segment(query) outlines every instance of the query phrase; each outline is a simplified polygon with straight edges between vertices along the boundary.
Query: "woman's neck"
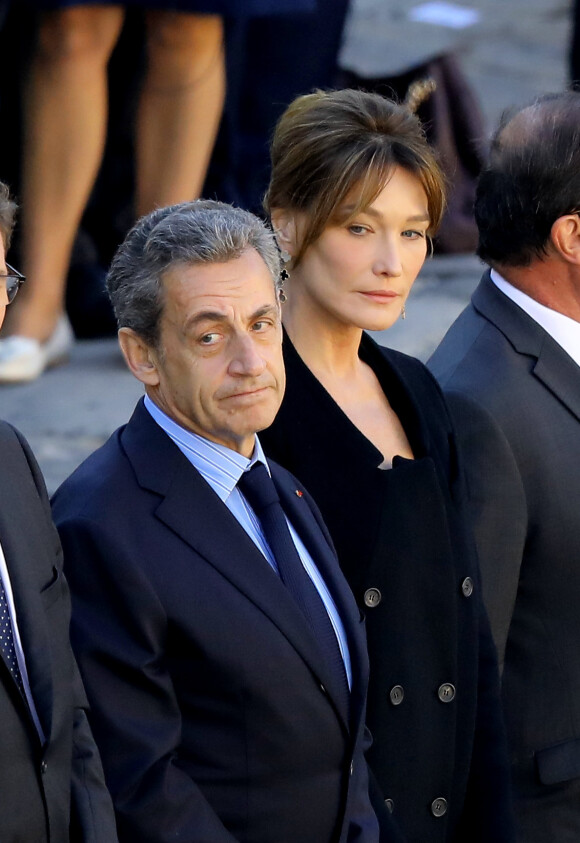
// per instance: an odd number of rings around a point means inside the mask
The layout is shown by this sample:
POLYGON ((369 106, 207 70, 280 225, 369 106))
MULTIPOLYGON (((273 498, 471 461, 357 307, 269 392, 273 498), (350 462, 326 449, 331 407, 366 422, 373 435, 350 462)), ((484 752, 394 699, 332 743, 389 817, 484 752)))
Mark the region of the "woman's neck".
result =
POLYGON ((326 311, 321 313, 310 303, 300 301, 300 296, 290 292, 288 301, 283 307, 283 323, 291 341, 305 364, 317 375, 323 374, 335 378, 350 378, 359 371, 361 364, 358 353, 363 330, 353 325, 346 325, 331 319, 326 311))

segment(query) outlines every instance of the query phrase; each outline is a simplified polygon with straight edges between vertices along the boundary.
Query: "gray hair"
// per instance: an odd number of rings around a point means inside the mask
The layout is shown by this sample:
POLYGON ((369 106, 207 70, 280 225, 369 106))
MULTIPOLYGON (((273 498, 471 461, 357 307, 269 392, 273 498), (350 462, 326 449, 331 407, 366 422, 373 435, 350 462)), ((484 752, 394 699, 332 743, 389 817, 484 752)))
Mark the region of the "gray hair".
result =
POLYGON ((159 337, 159 324, 164 302, 163 276, 169 270, 179 264, 223 263, 236 259, 249 249, 255 249, 264 261, 270 273, 276 292, 279 286, 280 260, 278 249, 272 232, 260 219, 249 212, 220 202, 209 200, 196 200, 158 209, 140 219, 131 230, 115 254, 107 278, 107 288, 119 327, 129 327, 151 346, 157 346, 159 337))
POLYGON ((0 235, 2 238, 6 252, 9 247, 14 226, 17 207, 16 203, 11 199, 8 186, 4 183, 0 181, 0 235))

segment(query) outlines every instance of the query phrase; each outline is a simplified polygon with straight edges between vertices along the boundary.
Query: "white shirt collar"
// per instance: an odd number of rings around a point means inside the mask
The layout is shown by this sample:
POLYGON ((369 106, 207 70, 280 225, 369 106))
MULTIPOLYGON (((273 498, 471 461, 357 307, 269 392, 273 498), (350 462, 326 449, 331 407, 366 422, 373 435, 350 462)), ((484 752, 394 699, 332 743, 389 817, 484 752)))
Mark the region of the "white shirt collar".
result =
POLYGON ((515 287, 503 278, 496 270, 492 269, 490 275, 492 281, 498 288, 502 292, 523 310, 551 336, 578 365, 580 365, 580 323, 573 319, 545 306, 515 287))
POLYGON ((152 417, 167 434, 218 495, 224 503, 236 486, 242 474, 257 462, 262 462, 269 469, 261 444, 256 434, 254 449, 251 460, 225 446, 209 440, 184 428, 162 411, 146 394, 143 403, 152 417))

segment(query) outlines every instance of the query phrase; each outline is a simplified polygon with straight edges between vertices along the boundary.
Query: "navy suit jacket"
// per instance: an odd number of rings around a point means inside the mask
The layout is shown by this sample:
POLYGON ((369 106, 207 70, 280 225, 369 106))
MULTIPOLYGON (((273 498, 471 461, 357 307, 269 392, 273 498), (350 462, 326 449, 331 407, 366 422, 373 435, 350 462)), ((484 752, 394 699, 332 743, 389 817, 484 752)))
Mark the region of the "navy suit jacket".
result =
POLYGON ((49 503, 41 473, 25 440, 8 424, 0 421, 0 538, 13 593, 16 615, 32 694, 45 739, 42 744, 28 708, 1 654, 0 662, 0 840, 4 843, 66 843, 113 843, 117 839, 111 801, 105 787, 102 769, 86 717, 87 703, 69 641, 70 598, 62 571, 62 551, 51 519, 49 503))
POLYGON ((272 463, 272 475, 285 511, 316 561, 338 607, 347 635, 354 669, 350 717, 340 707, 331 676, 304 617, 283 584, 228 509, 140 403, 127 426, 119 430, 60 487, 53 501, 53 514, 61 536, 73 598, 72 637, 93 709, 92 721, 116 809, 121 840, 232 843, 322 843, 376 840, 374 814, 369 813, 367 772, 363 752, 367 660, 361 615, 339 570, 328 534, 312 501, 292 476, 272 463))
POLYGON ((468 503, 473 519, 482 572, 484 596, 503 668, 503 700, 516 785, 522 802, 519 818, 530 826, 524 840, 577 839, 580 832, 580 612, 580 367, 539 325, 496 287, 486 272, 467 307, 452 326, 428 364, 444 388, 461 442, 468 484, 468 503), (550 800, 568 785, 572 820, 563 820, 561 828, 550 800), (548 830, 541 825, 546 811, 550 817, 548 830))

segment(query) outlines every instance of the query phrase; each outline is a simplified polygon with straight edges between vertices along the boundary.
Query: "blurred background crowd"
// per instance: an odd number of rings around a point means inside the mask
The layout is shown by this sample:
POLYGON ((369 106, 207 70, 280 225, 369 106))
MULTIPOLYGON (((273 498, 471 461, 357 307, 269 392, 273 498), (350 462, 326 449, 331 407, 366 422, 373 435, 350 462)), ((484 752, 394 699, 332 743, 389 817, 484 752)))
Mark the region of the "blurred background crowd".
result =
MULTIPOLYGON (((154 207, 202 195, 217 198, 259 212, 269 170, 268 141, 277 118, 294 96, 317 87, 354 86, 404 98, 411 80, 431 76, 438 88, 419 111, 451 184, 448 211, 434 248, 440 253, 473 252, 476 238, 471 209, 475 181, 486 150, 485 107, 471 85, 460 54, 466 36, 476 32, 480 15, 495 16, 506 5, 498 0, 455 3, 404 2, 392 0, 132 0, 120 6, 78 3, 74 0, 0 0, 2 54, 10 71, 0 79, 0 110, 4 123, 0 177, 10 184, 21 205, 21 219, 10 258, 30 279, 2 334, 25 335, 42 344, 56 340, 58 354, 73 338, 61 333, 65 290, 67 314, 77 337, 96 337, 114 333, 114 322, 102 284, 111 255, 136 217, 154 207)), ((579 1, 544 4, 569 17, 568 38, 561 51, 568 55, 569 81, 580 77, 579 1)))

